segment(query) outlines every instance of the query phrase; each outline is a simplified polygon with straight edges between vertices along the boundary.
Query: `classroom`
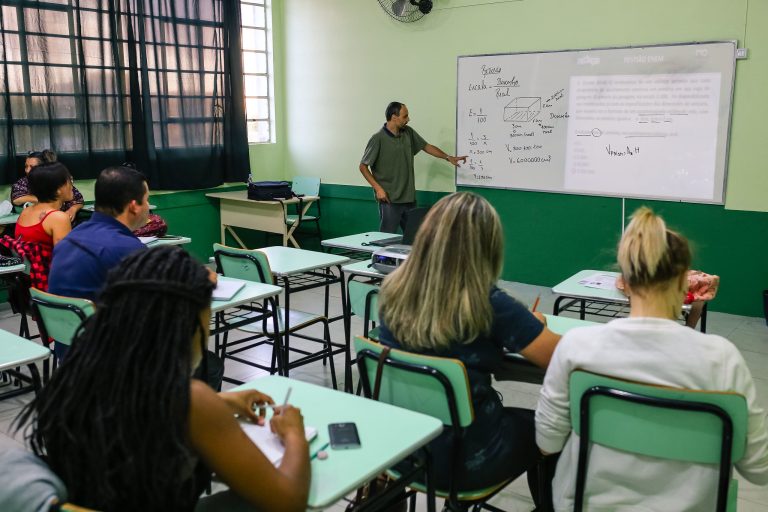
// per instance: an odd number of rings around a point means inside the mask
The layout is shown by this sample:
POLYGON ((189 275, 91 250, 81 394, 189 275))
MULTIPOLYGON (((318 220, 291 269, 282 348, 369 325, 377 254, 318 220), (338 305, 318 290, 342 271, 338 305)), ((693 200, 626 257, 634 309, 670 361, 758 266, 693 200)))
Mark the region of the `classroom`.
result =
MULTIPOLYGON (((266 82, 268 113, 255 122, 248 113, 248 162, 252 181, 295 181, 297 177, 319 178, 322 240, 379 231, 379 208, 373 191, 358 169, 369 137, 382 127, 385 107, 394 100, 408 105, 411 126, 430 144, 459 157, 460 58, 467 56, 653 46, 733 40, 747 55, 736 60, 727 127, 722 201, 664 200, 612 195, 563 193, 539 190, 457 185, 457 170, 451 164, 420 152, 414 159, 416 204, 427 208, 455 192, 471 192, 486 200, 498 212, 504 241, 501 286, 527 305, 542 298, 543 312, 550 313, 555 296, 550 288, 584 269, 618 272, 617 247, 634 211, 646 205, 689 240, 692 256, 690 267, 720 277, 716 298, 708 304, 707 332, 724 336, 737 346, 754 378, 758 406, 768 408, 768 292, 768 145, 763 141, 768 108, 764 90, 768 79, 768 2, 761 0, 696 0, 629 2, 610 0, 433 0, 432 11, 412 23, 395 20, 384 11, 398 0, 242 0, 265 9, 268 59, 266 82)), ((213 244, 258 248, 281 245, 278 235, 238 228, 224 232, 219 199, 210 195, 244 192, 247 173, 241 169, 185 185, 176 168, 173 188, 150 187, 149 203, 168 225, 168 234, 186 237, 183 249, 201 263, 213 265, 213 244)), ((541 385, 528 382, 494 382, 506 405, 535 410, 541 385)), ((489 502, 505 510, 532 510, 535 506, 524 477, 519 478, 489 502)), ((11 430, 11 421, 32 396, 0 400, 0 447, 24 445, 11 430)), ((768 489, 739 478, 738 510, 768 511, 768 489)), ((324 357, 291 372, 291 378, 331 388, 331 373, 324 357)), ((117 161, 92 169, 69 168, 87 204, 94 200, 97 171, 117 161)), ((322 314, 325 295, 321 287, 290 298, 292 306, 322 314)), ((363 335, 363 319, 354 315, 346 332, 340 322, 331 324, 330 338, 363 335)), ((343 349, 332 355, 341 390, 352 386, 343 349)), ((296 238, 304 250, 324 251, 319 237, 311 237, 311 228, 298 230, 296 238)), ((331 314, 342 315, 345 285, 331 281, 331 314)), ((8 308, 0 312, 0 329, 17 333, 19 318, 8 308)), ((5 176, 0 192, 6 198, 16 177, 4 156, 5 176)), ((243 370, 235 375, 242 380, 270 373, 243 370)), ((285 389, 281 383, 273 389, 275 401, 281 400, 285 389)), ((417 510, 427 510, 424 494, 417 499, 417 510)), ((307 331, 323 339, 321 324, 307 331)), ((69 165, 66 151, 60 151, 59 159, 69 165)), ((0 1, 4 9, 20 2, 0 1)), ((20 152, 13 165, 21 169, 20 152)), ((287 309, 287 292, 280 301, 287 309)), ((329 510, 343 510, 338 503, 329 510)))

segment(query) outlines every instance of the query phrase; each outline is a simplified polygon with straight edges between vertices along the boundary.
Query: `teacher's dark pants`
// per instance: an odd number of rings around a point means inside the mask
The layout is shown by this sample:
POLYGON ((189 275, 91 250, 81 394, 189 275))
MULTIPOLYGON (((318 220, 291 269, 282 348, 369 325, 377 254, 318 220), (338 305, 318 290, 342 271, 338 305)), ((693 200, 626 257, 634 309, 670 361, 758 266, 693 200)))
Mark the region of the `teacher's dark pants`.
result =
POLYGON ((380 224, 379 231, 389 233, 397 233, 398 225, 404 233, 406 222, 406 215, 408 211, 416 207, 416 202, 404 203, 389 203, 379 202, 380 224))

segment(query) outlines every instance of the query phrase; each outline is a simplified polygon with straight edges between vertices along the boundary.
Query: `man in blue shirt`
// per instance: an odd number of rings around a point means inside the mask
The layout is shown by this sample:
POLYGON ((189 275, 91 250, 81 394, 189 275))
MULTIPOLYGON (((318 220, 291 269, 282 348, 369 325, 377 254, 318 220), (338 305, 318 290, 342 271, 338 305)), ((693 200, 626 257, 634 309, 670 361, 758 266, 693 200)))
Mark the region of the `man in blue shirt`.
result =
POLYGON ((114 166, 103 170, 95 182, 95 212, 90 220, 79 225, 55 246, 49 277, 49 293, 94 300, 105 283, 108 271, 115 266, 128 254, 146 248, 132 232, 145 224, 149 216, 148 186, 144 177, 138 170, 123 166, 114 166))

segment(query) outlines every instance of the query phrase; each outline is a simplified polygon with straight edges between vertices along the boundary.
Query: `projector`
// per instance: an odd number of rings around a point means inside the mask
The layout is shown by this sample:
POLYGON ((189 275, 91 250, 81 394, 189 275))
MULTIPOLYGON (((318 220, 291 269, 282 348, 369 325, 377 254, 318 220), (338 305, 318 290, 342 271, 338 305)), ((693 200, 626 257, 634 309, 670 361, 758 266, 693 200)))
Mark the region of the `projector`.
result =
POLYGON ((390 245, 377 250, 372 254, 372 267, 379 272, 384 274, 388 274, 393 271, 406 260, 411 250, 411 245, 390 245))

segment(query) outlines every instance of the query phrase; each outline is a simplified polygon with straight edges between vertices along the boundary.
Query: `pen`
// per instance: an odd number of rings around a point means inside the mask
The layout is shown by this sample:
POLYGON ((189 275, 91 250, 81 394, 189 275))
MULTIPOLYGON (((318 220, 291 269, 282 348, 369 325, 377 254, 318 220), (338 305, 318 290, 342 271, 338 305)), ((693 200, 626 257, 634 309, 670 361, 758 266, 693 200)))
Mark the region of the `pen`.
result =
POLYGON ((254 412, 260 409, 274 409, 280 407, 285 407, 288 403, 292 391, 292 387, 289 387, 286 396, 282 405, 271 404, 265 403, 253 403, 252 408, 254 412))
POLYGON ((538 295, 531 309, 531 312, 536 312, 537 306, 539 305, 540 299, 540 295, 538 295))

